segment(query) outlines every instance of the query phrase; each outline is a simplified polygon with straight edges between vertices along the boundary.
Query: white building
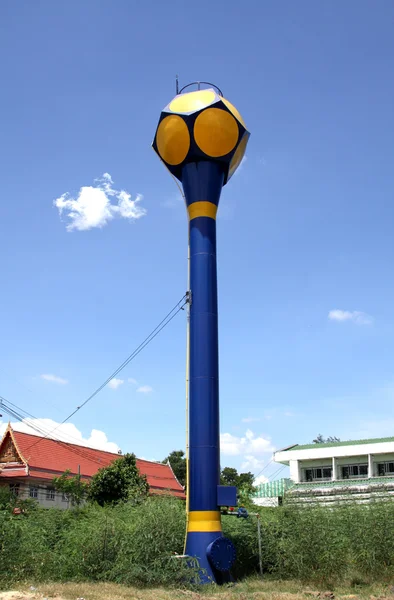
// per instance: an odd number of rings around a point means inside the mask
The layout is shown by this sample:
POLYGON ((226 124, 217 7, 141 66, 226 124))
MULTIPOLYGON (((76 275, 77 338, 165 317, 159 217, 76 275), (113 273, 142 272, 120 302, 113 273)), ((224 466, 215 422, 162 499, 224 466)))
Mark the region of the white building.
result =
POLYGON ((274 457, 275 462, 290 466, 290 475, 293 485, 287 494, 290 499, 304 501, 312 500, 326 503, 339 500, 356 499, 361 502, 365 502, 378 495, 394 495, 394 437, 386 438, 302 445, 295 445, 275 452, 274 457))

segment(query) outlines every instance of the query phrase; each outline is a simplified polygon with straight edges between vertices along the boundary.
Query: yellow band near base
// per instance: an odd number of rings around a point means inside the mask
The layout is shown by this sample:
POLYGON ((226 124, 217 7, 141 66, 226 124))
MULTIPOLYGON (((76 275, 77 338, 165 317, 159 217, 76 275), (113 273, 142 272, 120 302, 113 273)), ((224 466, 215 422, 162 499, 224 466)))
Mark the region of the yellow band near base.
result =
POLYGON ((204 201, 199 201, 193 203, 188 206, 188 212, 190 221, 191 220, 198 217, 208 217, 216 220, 217 209, 218 207, 214 204, 210 202, 204 201))
POLYGON ((188 521, 187 532, 218 532, 222 531, 220 515, 220 511, 190 511, 188 517, 188 521))

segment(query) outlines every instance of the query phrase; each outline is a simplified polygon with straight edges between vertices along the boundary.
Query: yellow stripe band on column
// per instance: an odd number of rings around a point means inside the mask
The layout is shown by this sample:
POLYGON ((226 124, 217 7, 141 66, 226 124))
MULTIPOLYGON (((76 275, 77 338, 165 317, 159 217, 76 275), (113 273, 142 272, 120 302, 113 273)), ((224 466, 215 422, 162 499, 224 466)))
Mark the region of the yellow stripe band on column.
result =
POLYGON ((188 532, 218 532, 222 531, 220 515, 220 511, 189 511, 188 527, 187 528, 188 532))
POLYGON ((188 212, 190 221, 191 220, 198 217, 208 217, 214 219, 216 219, 217 210, 217 206, 213 203, 205 201, 199 201, 193 203, 188 206, 188 212))

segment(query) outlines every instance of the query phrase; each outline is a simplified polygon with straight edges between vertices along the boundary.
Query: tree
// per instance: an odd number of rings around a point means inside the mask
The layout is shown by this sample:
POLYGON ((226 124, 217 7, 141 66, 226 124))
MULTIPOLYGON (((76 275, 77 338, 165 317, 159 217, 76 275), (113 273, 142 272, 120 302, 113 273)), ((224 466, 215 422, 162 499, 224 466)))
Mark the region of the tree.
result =
POLYGON ((134 454, 126 454, 113 462, 107 467, 100 469, 93 477, 89 486, 88 497, 88 501, 95 502, 102 506, 132 500, 136 502, 146 498, 149 492, 149 487, 145 476, 141 476, 136 465, 136 458, 134 454))
POLYGON ((176 477, 182 486, 186 486, 187 463, 184 451, 180 450, 176 450, 178 451, 173 451, 162 461, 164 465, 169 462, 174 473, 176 477))
POLYGON ((255 491, 254 482, 254 477, 253 473, 249 472, 239 474, 235 468, 225 467, 221 472, 220 480, 222 485, 236 486, 239 500, 244 506, 247 501, 253 495, 255 491))
POLYGON ((253 473, 249 472, 245 472, 247 473, 240 473, 238 477, 237 487, 241 490, 248 495, 252 495, 253 494, 255 490, 254 481, 254 477, 253 473))
POLYGON ((318 435, 313 441, 313 443, 317 444, 324 443, 329 443, 340 442, 340 438, 339 438, 335 436, 329 436, 326 438, 324 438, 322 434, 318 434, 318 435))
POLYGON ((233 486, 237 486, 238 484, 239 476, 237 470, 238 469, 227 467, 226 467, 222 469, 220 477, 221 483, 223 485, 233 486))
POLYGON ((66 470, 62 475, 53 479, 53 484, 56 490, 62 492, 66 496, 67 496, 73 506, 80 506, 86 497, 88 489, 88 484, 84 483, 79 474, 72 477, 70 470, 66 470))

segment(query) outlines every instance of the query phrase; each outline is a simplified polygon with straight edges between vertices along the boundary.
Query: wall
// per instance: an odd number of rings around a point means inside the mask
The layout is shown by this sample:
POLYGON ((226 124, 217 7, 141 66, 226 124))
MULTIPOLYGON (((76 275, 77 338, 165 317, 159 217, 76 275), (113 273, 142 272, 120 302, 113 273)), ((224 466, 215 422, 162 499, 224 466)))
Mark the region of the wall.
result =
POLYGON ((277 498, 256 498, 254 497, 252 502, 256 505, 264 507, 277 507, 279 504, 279 499, 277 498))
POLYGON ((64 501, 62 493, 55 491, 55 496, 54 500, 47 499, 46 494, 47 486, 51 487, 50 481, 46 480, 38 481, 40 480, 30 480, 28 484, 27 482, 22 480, 14 479, 11 484, 19 484, 19 498, 24 499, 30 498, 30 487, 38 487, 38 497, 32 499, 37 501, 41 507, 48 508, 68 509, 70 505, 69 501, 64 501))

